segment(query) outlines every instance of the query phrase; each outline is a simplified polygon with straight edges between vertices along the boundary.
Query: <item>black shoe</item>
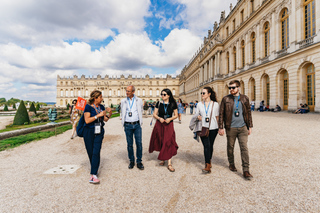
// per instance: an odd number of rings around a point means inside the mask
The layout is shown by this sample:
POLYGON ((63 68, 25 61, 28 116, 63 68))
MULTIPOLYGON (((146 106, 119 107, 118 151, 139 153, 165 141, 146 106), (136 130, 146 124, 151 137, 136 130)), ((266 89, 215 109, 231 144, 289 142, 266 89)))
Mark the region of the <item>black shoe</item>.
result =
POLYGON ((141 170, 144 170, 144 167, 142 163, 137 163, 137 167, 141 170))
POLYGON ((135 165, 136 164, 132 161, 131 161, 128 167, 129 169, 133 169, 135 165))

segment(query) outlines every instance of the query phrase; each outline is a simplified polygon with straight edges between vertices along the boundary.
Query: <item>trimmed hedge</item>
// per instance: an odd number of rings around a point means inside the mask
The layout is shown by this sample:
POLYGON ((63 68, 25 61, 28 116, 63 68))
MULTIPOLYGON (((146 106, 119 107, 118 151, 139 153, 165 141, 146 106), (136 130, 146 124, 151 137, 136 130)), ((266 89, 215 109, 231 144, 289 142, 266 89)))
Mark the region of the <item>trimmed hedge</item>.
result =
POLYGON ((8 107, 5 103, 4 110, 5 111, 9 111, 8 108, 8 107))
POLYGON ((18 109, 15 115, 13 125, 21 125, 27 123, 28 123, 29 125, 30 121, 27 110, 23 101, 21 101, 18 109))
POLYGON ((29 109, 29 112, 35 112, 33 113, 37 114, 36 109, 33 102, 32 103, 29 109))

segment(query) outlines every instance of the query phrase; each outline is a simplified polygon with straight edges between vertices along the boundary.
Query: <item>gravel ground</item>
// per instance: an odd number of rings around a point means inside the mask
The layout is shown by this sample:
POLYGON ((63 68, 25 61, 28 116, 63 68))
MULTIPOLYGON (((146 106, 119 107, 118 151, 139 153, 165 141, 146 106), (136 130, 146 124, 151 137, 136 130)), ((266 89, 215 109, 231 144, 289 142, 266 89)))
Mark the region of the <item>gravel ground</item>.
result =
POLYGON ((14 117, 15 116, 0 116, 0 130, 5 129, 7 125, 8 125, 12 123, 13 123, 14 117))
POLYGON ((149 141, 152 129, 149 125, 150 117, 144 119, 143 132, 143 162, 146 170, 142 171, 135 168, 129 171, 125 136, 119 118, 111 119, 106 125, 107 134, 104 140, 101 154, 102 158, 99 172, 100 184, 96 185, 89 184, 89 164, 82 138, 70 139, 70 131, 52 138, 26 144, 10 150, 0 152, 0 212, 7 212, 320 212, 320 146, 318 138, 320 134, 320 114, 293 115, 288 113, 253 112, 254 125, 253 134, 249 137, 250 171, 255 178, 248 182, 242 178, 241 164, 239 146, 235 146, 236 173, 229 171, 226 153, 226 137, 217 136, 214 147, 214 152, 212 174, 202 175, 201 170, 204 166, 203 145, 192 139, 192 134, 188 127, 191 115, 183 116, 182 124, 174 123, 179 147, 178 154, 172 159, 176 172, 171 173, 164 167, 158 166, 157 153, 148 154, 149 141), (47 170, 60 165, 80 165, 79 169, 74 174, 43 174, 47 170))

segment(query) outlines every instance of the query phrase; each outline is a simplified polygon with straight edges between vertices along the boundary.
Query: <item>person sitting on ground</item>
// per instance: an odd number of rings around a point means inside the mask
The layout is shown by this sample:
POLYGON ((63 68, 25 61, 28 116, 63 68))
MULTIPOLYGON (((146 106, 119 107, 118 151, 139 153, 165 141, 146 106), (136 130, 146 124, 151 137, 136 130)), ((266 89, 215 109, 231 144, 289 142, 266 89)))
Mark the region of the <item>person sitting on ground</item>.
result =
POLYGON ((281 107, 278 105, 276 105, 275 109, 272 111, 276 112, 281 111, 281 107))
POLYGON ((308 105, 306 104, 304 104, 300 110, 301 115, 302 114, 307 113, 310 111, 308 105))
POLYGON ((264 101, 263 99, 260 103, 260 107, 259 111, 262 112, 264 111, 264 101))
POLYGON ((296 114, 301 113, 301 109, 302 109, 304 105, 301 103, 300 102, 300 107, 294 112, 292 113, 296 114))

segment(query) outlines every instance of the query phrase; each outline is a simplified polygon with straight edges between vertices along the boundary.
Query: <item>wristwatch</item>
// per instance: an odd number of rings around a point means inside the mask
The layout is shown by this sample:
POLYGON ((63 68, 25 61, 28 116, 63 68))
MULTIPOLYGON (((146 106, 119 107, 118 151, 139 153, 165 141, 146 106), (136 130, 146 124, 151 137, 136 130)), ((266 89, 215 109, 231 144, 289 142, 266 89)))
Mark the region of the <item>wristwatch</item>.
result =
POLYGON ((109 120, 110 117, 107 115, 106 116, 109 120))
POLYGON ((95 119, 97 119, 97 116, 94 116, 95 119))

